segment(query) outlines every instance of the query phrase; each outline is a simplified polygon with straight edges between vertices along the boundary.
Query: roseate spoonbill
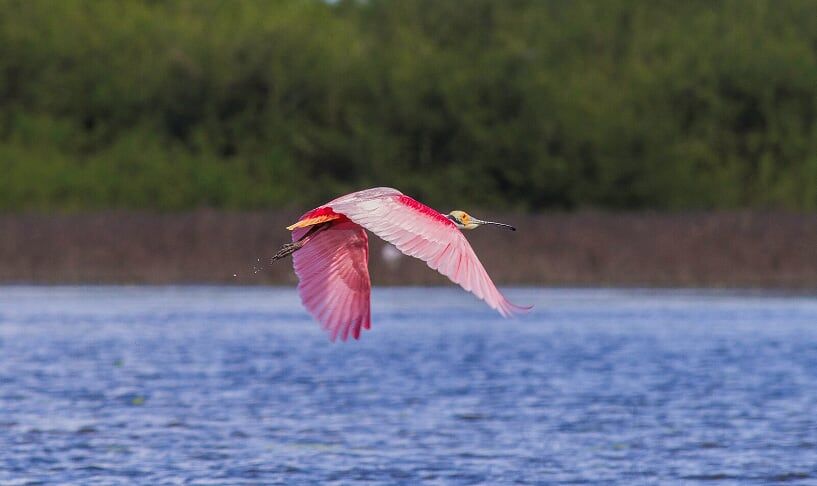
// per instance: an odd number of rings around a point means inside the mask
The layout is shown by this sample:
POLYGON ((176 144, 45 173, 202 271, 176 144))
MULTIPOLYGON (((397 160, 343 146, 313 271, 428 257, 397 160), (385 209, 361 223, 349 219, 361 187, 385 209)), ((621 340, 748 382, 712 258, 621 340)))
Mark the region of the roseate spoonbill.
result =
POLYGON ((284 245, 271 260, 275 261, 293 253, 293 267, 299 279, 298 290, 304 306, 329 334, 332 341, 339 337, 344 341, 350 336, 358 340, 362 329, 370 329, 370 278, 368 272, 368 230, 392 244, 403 253, 424 260, 427 265, 474 294, 505 317, 532 309, 512 304, 498 291, 471 247, 460 230, 471 230, 482 225, 494 225, 516 231, 514 227, 501 223, 479 220, 462 211, 453 211, 444 215, 393 188, 379 187, 344 195, 306 213, 294 224, 286 228, 292 232, 292 243, 284 245))

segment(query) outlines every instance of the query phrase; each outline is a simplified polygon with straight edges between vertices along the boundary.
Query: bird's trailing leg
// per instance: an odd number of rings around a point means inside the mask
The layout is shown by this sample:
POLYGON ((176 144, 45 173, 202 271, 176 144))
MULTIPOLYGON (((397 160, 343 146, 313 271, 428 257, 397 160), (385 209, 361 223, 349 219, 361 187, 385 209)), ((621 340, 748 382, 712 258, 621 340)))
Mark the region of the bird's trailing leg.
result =
POLYGON ((290 243, 283 245, 279 251, 271 258, 272 261, 276 261, 285 257, 293 253, 304 246, 300 240, 296 242, 290 243))
POLYGON ((314 236, 321 231, 328 228, 331 224, 330 221, 312 226, 304 235, 295 242, 284 244, 281 248, 271 259, 271 261, 277 261, 291 254, 300 249, 314 236))

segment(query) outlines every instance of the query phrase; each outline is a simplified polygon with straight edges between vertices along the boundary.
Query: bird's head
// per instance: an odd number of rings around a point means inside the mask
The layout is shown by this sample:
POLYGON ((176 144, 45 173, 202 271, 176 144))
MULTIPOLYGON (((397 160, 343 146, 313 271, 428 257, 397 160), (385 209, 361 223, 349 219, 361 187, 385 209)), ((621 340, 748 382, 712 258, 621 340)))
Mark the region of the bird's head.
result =
POLYGON ((497 225, 515 231, 516 227, 502 223, 480 220, 471 216, 464 211, 454 210, 445 216, 454 223, 460 230, 471 230, 483 225, 497 225))

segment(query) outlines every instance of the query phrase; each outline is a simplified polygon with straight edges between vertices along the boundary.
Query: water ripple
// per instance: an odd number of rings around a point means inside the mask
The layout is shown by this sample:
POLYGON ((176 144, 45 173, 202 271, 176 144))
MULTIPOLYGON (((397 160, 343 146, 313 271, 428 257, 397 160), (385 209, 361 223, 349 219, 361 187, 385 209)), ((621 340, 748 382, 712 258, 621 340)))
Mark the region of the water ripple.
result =
POLYGON ((502 320, 457 289, 382 289, 374 294, 374 329, 359 342, 332 345, 303 311, 293 290, 204 287, 5 287, 0 292, 0 484, 418 484, 811 484, 817 479, 817 300, 813 297, 716 292, 517 289, 510 292, 516 301, 536 303, 537 311, 516 321, 502 320))

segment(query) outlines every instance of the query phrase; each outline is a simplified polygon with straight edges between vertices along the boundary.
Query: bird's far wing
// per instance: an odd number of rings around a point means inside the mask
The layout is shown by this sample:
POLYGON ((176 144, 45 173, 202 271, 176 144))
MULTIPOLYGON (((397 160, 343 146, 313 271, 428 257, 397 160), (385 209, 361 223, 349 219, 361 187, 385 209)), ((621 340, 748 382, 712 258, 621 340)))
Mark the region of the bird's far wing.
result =
POLYGON ((525 312, 531 308, 514 305, 505 298, 495 286, 465 237, 452 222, 435 210, 393 189, 377 188, 351 194, 326 204, 334 211, 343 215, 392 244, 405 254, 421 259, 431 268, 436 270, 475 295, 504 316, 525 312))
MULTIPOLYGON (((359 225, 347 221, 333 226, 314 235, 305 246, 293 254, 293 267, 299 279, 298 290, 304 306, 329 334, 332 341, 339 337, 345 342, 350 335, 358 340, 362 328, 370 329, 370 280, 368 272, 368 238, 365 231, 359 225)), ((302 236, 309 228, 297 228, 292 235, 294 242, 302 236)))

